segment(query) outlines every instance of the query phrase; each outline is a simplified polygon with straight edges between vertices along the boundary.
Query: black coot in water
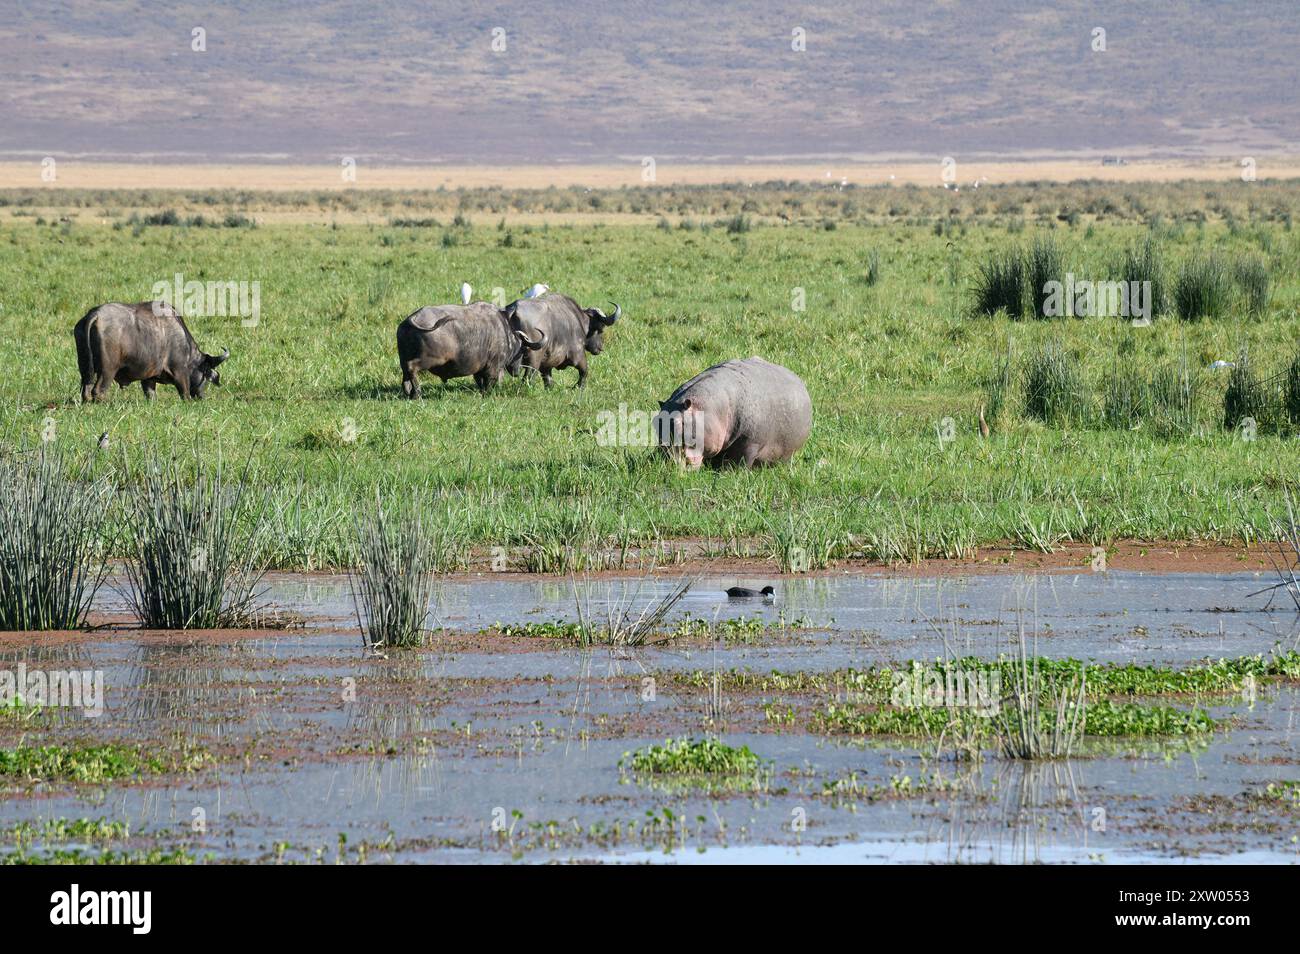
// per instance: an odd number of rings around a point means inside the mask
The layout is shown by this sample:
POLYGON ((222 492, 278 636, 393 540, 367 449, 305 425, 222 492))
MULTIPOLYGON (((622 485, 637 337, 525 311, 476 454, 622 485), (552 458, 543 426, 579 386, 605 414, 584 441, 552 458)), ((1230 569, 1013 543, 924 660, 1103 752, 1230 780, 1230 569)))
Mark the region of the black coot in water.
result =
POLYGON ((744 587, 737 586, 726 589, 726 593, 729 598, 744 598, 767 597, 772 597, 775 591, 773 587, 769 585, 762 588, 762 591, 744 587))

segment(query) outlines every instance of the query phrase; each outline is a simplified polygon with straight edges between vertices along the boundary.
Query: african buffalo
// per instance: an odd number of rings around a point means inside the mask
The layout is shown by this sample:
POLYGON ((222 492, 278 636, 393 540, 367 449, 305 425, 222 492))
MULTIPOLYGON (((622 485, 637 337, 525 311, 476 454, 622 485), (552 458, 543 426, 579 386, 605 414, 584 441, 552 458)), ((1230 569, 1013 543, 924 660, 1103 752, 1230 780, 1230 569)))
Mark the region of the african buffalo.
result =
POLYGON ((712 465, 734 463, 749 467, 788 460, 804 445, 812 426, 812 404, 803 381, 790 370, 757 357, 727 361, 707 369, 677 388, 662 405, 656 423, 660 447, 670 456, 685 462, 690 468, 698 468, 706 459, 712 465))
POLYGON ((549 291, 539 297, 519 299, 506 307, 505 313, 518 323, 519 327, 545 333, 545 347, 531 351, 524 358, 524 366, 540 373, 546 386, 552 386, 551 374, 553 370, 572 367, 578 370, 578 387, 584 386, 588 373, 586 354, 599 355, 603 349, 602 334, 605 328, 615 323, 621 314, 621 309, 616 303, 614 314, 609 316, 599 309, 580 307, 572 298, 549 291))
POLYGON ((102 401, 113 381, 124 387, 135 381, 140 381, 146 398, 153 400, 157 383, 173 384, 182 399, 201 399, 207 384, 221 385, 217 367, 229 357, 228 349, 217 355, 209 355, 200 350, 180 314, 165 301, 147 301, 134 304, 111 302, 94 307, 74 326, 83 401, 102 401))
POLYGON ((518 375, 523 351, 540 349, 545 341, 545 334, 525 335, 508 315, 488 302, 479 301, 468 305, 425 306, 403 320, 397 329, 397 344, 404 391, 409 398, 420 398, 418 371, 430 371, 444 382, 452 378, 472 375, 478 388, 484 392, 499 382, 503 372, 518 375))

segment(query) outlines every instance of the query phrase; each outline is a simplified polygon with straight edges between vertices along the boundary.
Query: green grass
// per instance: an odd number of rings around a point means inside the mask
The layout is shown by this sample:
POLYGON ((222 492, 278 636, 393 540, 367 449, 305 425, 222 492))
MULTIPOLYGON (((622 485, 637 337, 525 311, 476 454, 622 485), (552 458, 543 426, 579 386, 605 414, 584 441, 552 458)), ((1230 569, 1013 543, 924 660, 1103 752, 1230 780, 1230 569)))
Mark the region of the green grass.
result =
MULTIPOLYGON (((1256 231, 1272 235, 1270 306, 1263 318, 1157 322, 1146 329, 1106 320, 1019 322, 1005 316, 969 317, 969 287, 948 280, 954 253, 973 275, 977 265, 1019 240, 991 221, 974 219, 952 243, 920 222, 907 225, 907 202, 930 202, 925 192, 896 191, 903 213, 882 226, 845 219, 835 231, 758 222, 745 232, 607 224, 520 226, 515 247, 501 247, 496 228, 458 227, 456 245, 442 247, 438 228, 264 224, 255 229, 143 227, 139 234, 79 223, 68 232, 0 216, 0 286, 6 289, 0 326, 10 346, 0 350, 0 449, 31 449, 51 416, 59 449, 123 488, 155 454, 187 462, 217 457, 247 473, 272 566, 305 569, 353 565, 353 514, 378 494, 419 506, 438 541, 438 569, 488 568, 498 546, 511 568, 563 573, 641 559, 664 542, 686 538, 745 544, 793 568, 795 555, 813 565, 854 556, 896 561, 965 553, 973 546, 1018 539, 1027 528, 1050 528, 1051 539, 1251 540, 1267 533, 1277 484, 1295 481, 1291 433, 1265 433, 1249 444, 1222 430, 1221 399, 1227 375, 1208 376, 1192 427, 1176 431, 1079 429, 1068 414, 1037 417, 991 407, 995 435, 980 442, 975 422, 986 382, 998 376, 1010 348, 1020 363, 1056 341, 1094 397, 1117 366, 1161 368, 1186 355, 1197 370, 1248 345, 1265 377, 1283 372, 1300 329, 1300 235, 1270 221, 1235 236, 1217 224, 1163 234, 1160 247, 1172 273, 1187 259, 1215 249, 1231 259, 1253 250, 1256 231), (393 333, 399 320, 424 303, 455 300, 461 281, 511 294, 538 279, 596 305, 617 296, 626 309, 582 391, 573 389, 574 371, 558 371, 552 392, 515 378, 484 398, 466 381, 428 385, 424 402, 401 401, 393 333), (599 447, 597 414, 626 406, 651 412, 678 384, 718 360, 755 354, 786 365, 805 378, 815 406, 813 436, 791 464, 759 471, 679 472, 642 447, 599 447), (261 323, 246 328, 236 319, 195 317, 189 324, 204 347, 233 352, 208 400, 181 404, 165 385, 151 406, 135 387, 100 405, 80 406, 71 326, 93 303, 141 299, 176 274, 262 282, 261 323), (862 281, 864 248, 879 251, 876 285, 862 281), (935 439, 945 417, 954 421, 954 441, 935 439), (806 310, 791 310, 794 288, 805 289, 806 310), (94 451, 102 431, 110 431, 111 452, 94 451)), ((1094 274, 1147 234, 1143 225, 1099 222, 1092 238, 1068 243, 1074 268, 1094 274)), ((112 496, 102 537, 123 557, 129 494, 112 496)))

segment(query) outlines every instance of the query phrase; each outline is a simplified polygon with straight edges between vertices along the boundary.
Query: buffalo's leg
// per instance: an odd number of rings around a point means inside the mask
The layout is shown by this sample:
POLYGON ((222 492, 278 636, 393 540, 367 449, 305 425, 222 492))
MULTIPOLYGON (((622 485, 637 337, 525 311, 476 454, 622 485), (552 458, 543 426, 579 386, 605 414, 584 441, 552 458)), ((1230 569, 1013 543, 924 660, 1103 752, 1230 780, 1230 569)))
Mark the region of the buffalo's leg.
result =
POLYGON ((408 366, 403 368, 403 390, 407 397, 411 399, 417 399, 421 397, 421 391, 418 379, 418 370, 408 366))
POLYGON ((548 389, 552 387, 553 383, 551 375, 552 373, 551 369, 545 369, 540 372, 545 386, 548 389))
POLYGON ((144 395, 147 400, 152 401, 156 398, 156 381, 150 380, 142 380, 141 385, 144 395))
POLYGON ((76 340, 81 387, 82 402, 87 403, 91 401, 95 375, 88 342, 85 335, 77 335, 76 340))
POLYGON ((580 388, 585 386, 588 370, 585 358, 574 364, 578 371, 578 380, 576 386, 580 388))
POLYGON ((474 375, 474 379, 477 389, 482 393, 486 393, 490 387, 490 378, 487 372, 479 372, 474 375))
POLYGON ((92 393, 92 399, 96 402, 103 401, 106 397, 110 388, 115 380, 117 369, 112 367, 101 367, 94 385, 92 393))

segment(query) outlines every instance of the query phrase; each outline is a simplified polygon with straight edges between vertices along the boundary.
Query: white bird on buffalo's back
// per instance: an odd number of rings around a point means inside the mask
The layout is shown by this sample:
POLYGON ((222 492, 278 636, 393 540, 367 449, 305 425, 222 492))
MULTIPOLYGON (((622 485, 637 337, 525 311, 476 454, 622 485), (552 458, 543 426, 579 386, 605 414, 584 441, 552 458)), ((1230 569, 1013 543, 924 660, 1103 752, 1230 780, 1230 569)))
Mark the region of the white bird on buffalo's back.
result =
POLYGON ((471 301, 473 292, 472 287, 468 282, 462 284, 461 289, 462 304, 469 305, 471 301))
POLYGON ((548 284, 539 283, 532 286, 524 292, 523 297, 528 298, 535 298, 540 297, 550 291, 548 284))

